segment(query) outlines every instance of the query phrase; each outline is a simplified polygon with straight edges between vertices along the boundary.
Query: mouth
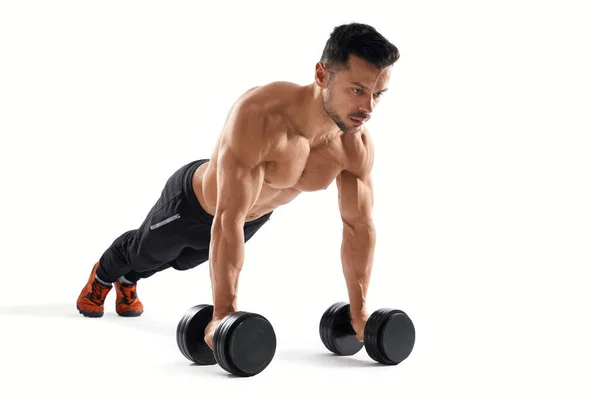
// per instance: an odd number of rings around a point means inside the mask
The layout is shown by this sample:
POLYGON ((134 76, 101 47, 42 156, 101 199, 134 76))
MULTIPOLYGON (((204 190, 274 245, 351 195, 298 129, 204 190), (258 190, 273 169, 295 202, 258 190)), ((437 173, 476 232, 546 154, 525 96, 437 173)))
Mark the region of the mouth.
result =
POLYGON ((359 118, 350 117, 350 118, 354 123, 357 126, 359 126, 363 124, 367 121, 367 119, 359 118))

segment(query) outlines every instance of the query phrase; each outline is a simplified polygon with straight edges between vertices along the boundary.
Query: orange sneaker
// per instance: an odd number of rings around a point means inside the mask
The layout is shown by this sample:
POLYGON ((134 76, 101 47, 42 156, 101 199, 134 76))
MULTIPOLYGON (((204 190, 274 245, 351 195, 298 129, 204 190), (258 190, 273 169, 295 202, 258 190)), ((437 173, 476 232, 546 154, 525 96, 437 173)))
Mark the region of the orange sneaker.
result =
POLYGON ((118 315, 125 317, 135 317, 140 316, 143 312, 143 305, 137 296, 136 287, 136 283, 129 285, 117 281, 114 283, 116 290, 116 311, 118 315))
POLYGON ((95 280, 96 272, 99 266, 99 262, 96 262, 93 268, 87 283, 81 292, 77 301, 77 308, 81 314, 87 317, 102 317, 104 313, 104 302, 107 295, 113 286, 107 286, 95 280))

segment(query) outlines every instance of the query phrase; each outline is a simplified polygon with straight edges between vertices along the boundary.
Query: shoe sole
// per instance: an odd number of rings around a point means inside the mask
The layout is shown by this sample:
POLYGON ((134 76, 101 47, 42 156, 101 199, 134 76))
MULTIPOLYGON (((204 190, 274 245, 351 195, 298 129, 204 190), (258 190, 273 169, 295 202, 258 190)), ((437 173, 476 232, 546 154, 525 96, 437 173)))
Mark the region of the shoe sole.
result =
POLYGON ((142 310, 141 312, 135 311, 125 311, 127 312, 117 313, 119 316, 126 317, 136 317, 140 316, 143 312, 142 310))
MULTIPOLYGON (((94 318, 98 318, 103 316, 104 312, 90 312, 82 311, 78 306, 77 309, 79 313, 86 317, 94 318)), ((130 311, 122 313, 118 313, 119 316, 126 317, 136 317, 140 316, 143 312, 130 311)))
POLYGON ((77 306, 77 311, 78 309, 79 313, 86 317, 96 318, 101 317, 102 317, 104 313, 103 311, 91 312, 84 311, 82 310, 77 306))

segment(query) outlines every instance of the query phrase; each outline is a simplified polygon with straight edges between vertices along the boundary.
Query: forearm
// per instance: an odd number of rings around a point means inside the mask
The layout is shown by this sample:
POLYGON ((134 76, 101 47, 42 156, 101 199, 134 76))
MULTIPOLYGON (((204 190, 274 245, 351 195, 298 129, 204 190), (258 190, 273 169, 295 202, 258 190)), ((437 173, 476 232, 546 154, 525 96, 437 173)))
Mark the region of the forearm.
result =
POLYGON ((214 315, 217 317, 222 317, 230 313, 237 311, 237 293, 239 276, 242 268, 244 257, 244 238, 243 225, 239 226, 234 222, 227 222, 219 218, 214 219, 211 234, 211 241, 209 255, 210 274, 212 289, 214 309, 214 315))
POLYGON ((364 223, 351 225, 344 223, 341 251, 343 271, 348 291, 351 313, 359 313, 365 311, 366 305, 366 298, 370 281, 372 269, 376 239, 376 231, 373 223, 364 223))

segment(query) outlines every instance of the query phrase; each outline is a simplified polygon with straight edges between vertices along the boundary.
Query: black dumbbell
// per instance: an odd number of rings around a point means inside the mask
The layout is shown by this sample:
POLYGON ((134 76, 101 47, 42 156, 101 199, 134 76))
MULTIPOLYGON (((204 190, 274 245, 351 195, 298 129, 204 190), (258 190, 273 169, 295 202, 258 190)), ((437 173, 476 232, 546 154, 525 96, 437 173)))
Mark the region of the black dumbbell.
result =
POLYGON ((321 319, 319 329, 320 338, 326 348, 335 354, 345 356, 353 355, 363 348, 363 343, 358 340, 355 332, 351 325, 350 311, 348 303, 339 302, 332 305, 326 310, 321 319))
MULTIPOLYGON (((369 356, 374 360, 382 364, 393 365, 398 364, 407 358, 413 350, 415 339, 415 328, 407 314, 399 310, 388 308, 382 308, 372 313, 367 320, 364 333, 364 346, 369 356)), ((363 347, 363 343, 358 340, 352 327, 348 303, 338 302, 329 307, 322 316, 319 330, 321 339, 326 348, 335 354, 344 356, 356 354, 363 347)))
POLYGON ((214 306, 203 304, 190 308, 181 319, 177 327, 177 345, 184 356, 194 363, 204 365, 213 365, 217 363, 224 369, 232 374, 246 377, 255 375, 263 371, 270 363, 274 356, 276 348, 276 337, 272 326, 268 320, 259 314, 239 311, 229 315, 220 322, 215 331, 213 338, 213 352, 204 341, 205 329, 212 318, 214 306))

